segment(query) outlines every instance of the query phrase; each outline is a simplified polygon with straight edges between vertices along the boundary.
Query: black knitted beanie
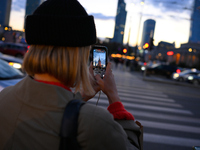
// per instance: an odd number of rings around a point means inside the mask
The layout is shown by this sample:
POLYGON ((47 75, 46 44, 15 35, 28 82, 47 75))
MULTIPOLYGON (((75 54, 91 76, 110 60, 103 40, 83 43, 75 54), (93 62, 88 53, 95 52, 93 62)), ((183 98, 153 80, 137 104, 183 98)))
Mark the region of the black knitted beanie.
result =
POLYGON ((76 0, 47 0, 40 5, 34 12, 33 14, 26 17, 25 24, 25 34, 27 43, 31 45, 50 45, 61 46, 78 47, 91 45, 96 43, 96 30, 93 16, 89 16, 85 10, 80 3, 76 0))

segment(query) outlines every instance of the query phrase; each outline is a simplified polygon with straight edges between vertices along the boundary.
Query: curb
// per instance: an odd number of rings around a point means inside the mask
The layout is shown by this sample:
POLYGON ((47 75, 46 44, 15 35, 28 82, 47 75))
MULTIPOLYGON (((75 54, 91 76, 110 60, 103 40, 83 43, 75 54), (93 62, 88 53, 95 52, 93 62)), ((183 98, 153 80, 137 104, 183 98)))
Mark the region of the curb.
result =
POLYGON ((134 75, 139 78, 143 80, 144 81, 155 82, 160 83, 171 84, 180 86, 184 86, 196 88, 200 88, 200 85, 196 86, 192 84, 188 83, 181 82, 170 80, 166 81, 168 80, 162 79, 161 77, 157 77, 151 78, 152 77, 147 77, 145 76, 144 78, 143 74, 140 73, 142 72, 129 72, 133 75, 134 75))
POLYGON ((177 85, 182 86, 186 86, 196 88, 200 88, 200 86, 196 86, 188 83, 184 83, 173 81, 169 81, 161 80, 157 79, 159 80, 147 78, 144 77, 142 80, 151 82, 155 82, 169 84, 177 85))

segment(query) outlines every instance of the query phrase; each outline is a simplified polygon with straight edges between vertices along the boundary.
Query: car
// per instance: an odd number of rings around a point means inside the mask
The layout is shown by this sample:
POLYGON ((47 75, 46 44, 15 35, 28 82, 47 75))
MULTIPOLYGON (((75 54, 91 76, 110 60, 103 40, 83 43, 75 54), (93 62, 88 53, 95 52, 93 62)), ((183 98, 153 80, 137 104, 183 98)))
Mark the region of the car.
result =
POLYGON ((200 71, 199 71, 195 69, 188 69, 186 70, 185 70, 179 73, 173 73, 172 77, 173 79, 174 80, 184 82, 182 81, 186 81, 189 76, 193 76, 194 74, 194 76, 199 74, 200 72, 200 71))
POLYGON ((5 61, 1 59, 0 60, 0 91, 4 89, 5 87, 9 86, 14 85, 24 78, 25 76, 26 75, 19 70, 11 66, 5 61))
POLYGON ((176 66, 164 64, 155 64, 149 67, 147 65, 146 70, 146 75, 150 75, 152 74, 166 76, 167 78, 171 78, 171 77, 174 72, 178 72, 181 70, 176 66))
POLYGON ((189 75, 186 80, 187 82, 191 83, 196 86, 199 85, 200 85, 200 73, 196 75, 189 75))
POLYGON ((14 57, 23 58, 25 54, 28 50, 28 45, 19 43, 8 43, 10 42, 6 43, 7 42, 3 43, 5 42, 1 43, 0 44, 0 51, 1 53, 14 56, 14 57))
POLYGON ((20 70, 21 71, 22 71, 22 67, 23 59, 17 58, 16 57, 4 54, 3 55, 0 51, 0 59, 5 60, 3 61, 9 62, 7 63, 15 68, 20 70))

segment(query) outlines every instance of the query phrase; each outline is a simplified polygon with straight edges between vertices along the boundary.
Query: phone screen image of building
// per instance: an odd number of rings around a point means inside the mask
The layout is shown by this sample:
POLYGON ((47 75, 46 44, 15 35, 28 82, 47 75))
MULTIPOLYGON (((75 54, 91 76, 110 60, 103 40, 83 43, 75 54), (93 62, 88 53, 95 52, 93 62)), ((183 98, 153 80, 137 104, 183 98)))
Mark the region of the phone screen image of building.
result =
POLYGON ((105 50, 101 50, 95 49, 93 52, 93 66, 100 68, 105 68, 106 66, 106 51, 105 50))

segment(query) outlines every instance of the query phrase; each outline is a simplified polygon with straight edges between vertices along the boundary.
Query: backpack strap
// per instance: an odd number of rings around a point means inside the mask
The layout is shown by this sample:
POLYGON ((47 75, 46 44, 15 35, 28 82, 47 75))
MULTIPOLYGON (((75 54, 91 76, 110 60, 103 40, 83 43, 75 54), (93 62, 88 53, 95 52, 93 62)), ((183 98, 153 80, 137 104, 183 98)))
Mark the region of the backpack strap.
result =
POLYGON ((61 127, 60 132, 60 137, 61 137, 59 150, 79 150, 81 149, 76 138, 77 138, 78 122, 79 111, 80 109, 85 103, 84 101, 78 99, 74 99, 69 102, 66 107, 63 115, 61 127))

